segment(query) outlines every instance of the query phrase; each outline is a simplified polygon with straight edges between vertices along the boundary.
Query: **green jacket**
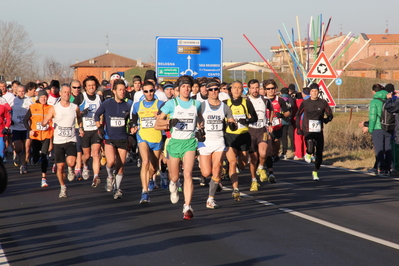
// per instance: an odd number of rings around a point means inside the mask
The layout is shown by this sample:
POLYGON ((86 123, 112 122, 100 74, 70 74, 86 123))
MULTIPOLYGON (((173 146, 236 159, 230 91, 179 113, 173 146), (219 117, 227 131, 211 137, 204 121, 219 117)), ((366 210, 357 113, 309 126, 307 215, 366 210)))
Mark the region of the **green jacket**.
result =
POLYGON ((382 110, 383 102, 378 99, 382 99, 385 103, 386 97, 386 96, 388 92, 384 90, 382 90, 375 93, 372 100, 371 99, 369 110, 369 124, 368 129, 369 133, 371 133, 376 129, 382 129, 380 119, 382 110))

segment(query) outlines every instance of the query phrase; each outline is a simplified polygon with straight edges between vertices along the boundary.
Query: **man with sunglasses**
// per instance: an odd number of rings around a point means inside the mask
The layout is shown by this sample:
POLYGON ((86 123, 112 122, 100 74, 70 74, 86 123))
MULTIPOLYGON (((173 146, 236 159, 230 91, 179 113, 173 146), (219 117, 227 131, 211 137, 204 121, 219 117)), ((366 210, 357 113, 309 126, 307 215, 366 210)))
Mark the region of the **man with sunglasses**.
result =
MULTIPOLYGON (((81 138, 79 134, 79 126, 76 122, 75 127, 75 133, 77 140, 76 144, 77 152, 77 156, 75 168, 74 173, 77 181, 82 179, 82 171, 81 173, 82 167, 82 152, 81 138)), ((77 98, 80 94, 81 96, 81 82, 78 80, 72 80, 70 84, 71 86, 71 93, 70 102, 73 103, 76 97, 77 98)), ((74 175, 70 175, 71 180, 73 176, 74 175)))
POLYGON ((270 183, 275 183, 275 176, 273 172, 273 162, 277 162, 280 158, 278 157, 280 146, 280 140, 282 136, 282 126, 283 128, 282 119, 283 117, 288 118, 290 114, 289 108, 283 98, 276 95, 276 92, 278 87, 276 83, 273 79, 263 80, 263 86, 266 91, 266 97, 271 101, 273 108, 274 113, 272 117, 268 109, 266 116, 271 118, 268 123, 271 123, 272 128, 272 132, 269 132, 268 147, 266 162, 266 166, 269 172, 268 178, 270 183))
MULTIPOLYGON (((92 157, 92 167, 94 176, 93 179, 92 186, 95 187, 100 183, 99 175, 100 169, 100 154, 101 140, 97 133, 98 128, 94 120, 94 114, 100 106, 102 102, 100 96, 95 93, 100 84, 95 76, 88 76, 83 82, 84 92, 80 94, 75 98, 74 103, 79 106, 81 112, 83 125, 84 134, 81 140, 81 143, 83 151, 82 162, 83 160, 83 167, 82 176, 84 180, 89 179, 90 175, 88 164, 90 157, 92 157)), ((109 193, 111 190, 106 189, 109 193)), ((72 169, 68 170, 72 172, 72 169)))
POLYGON ((205 140, 206 141, 198 142, 198 149, 200 156, 200 169, 203 177, 207 177, 211 176, 211 179, 209 183, 209 195, 205 206, 210 209, 214 209, 219 208, 214 199, 217 190, 220 184, 221 176, 222 162, 225 156, 224 123, 225 117, 228 123, 235 123, 231 110, 226 104, 219 100, 220 84, 217 80, 212 79, 207 82, 208 99, 204 102, 201 103, 201 112, 204 120, 205 140))
POLYGON ((253 79, 248 82, 249 89, 248 90, 248 98, 253 105, 257 114, 258 118, 257 122, 249 124, 249 132, 251 136, 250 163, 250 172, 252 177, 252 181, 250 191, 258 191, 259 183, 257 182, 256 173, 259 175, 261 183, 268 180, 266 170, 263 168, 265 167, 267 147, 268 133, 273 131, 270 121, 270 117, 273 117, 273 109, 270 99, 266 98, 259 94, 259 84, 260 86, 259 80, 253 79), (266 118, 266 110, 270 111, 269 112, 269 116, 266 118))
POLYGON ((154 98, 155 90, 154 84, 146 80, 143 85, 143 91, 145 98, 141 101, 134 104, 132 112, 131 129, 132 134, 136 133, 140 154, 142 158, 140 174, 142 186, 142 192, 139 204, 144 204, 150 202, 149 190, 149 183, 153 176, 156 172, 158 168, 162 144, 162 132, 158 130, 154 129, 157 113, 163 102, 154 98))
POLYGON ((236 81, 231 84, 231 92, 232 98, 226 101, 226 104, 230 107, 237 126, 230 124, 226 129, 226 134, 225 134, 227 150, 226 156, 229 163, 228 172, 232 183, 233 189, 232 196, 235 201, 241 201, 241 196, 238 187, 238 173, 237 169, 244 170, 248 162, 248 155, 251 145, 251 136, 248 131, 249 131, 248 125, 257 122, 258 118, 254 107, 250 101, 242 97, 243 89, 243 85, 241 81, 236 81))

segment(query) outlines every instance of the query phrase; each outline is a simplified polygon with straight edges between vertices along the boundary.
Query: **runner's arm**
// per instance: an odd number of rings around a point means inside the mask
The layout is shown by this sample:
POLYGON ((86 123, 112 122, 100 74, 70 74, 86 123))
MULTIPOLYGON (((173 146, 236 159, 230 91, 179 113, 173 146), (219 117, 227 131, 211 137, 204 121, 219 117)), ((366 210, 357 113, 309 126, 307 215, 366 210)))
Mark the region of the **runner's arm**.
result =
POLYGON ((55 117, 55 110, 53 106, 52 105, 49 109, 49 110, 47 114, 44 118, 42 122, 42 126, 45 127, 52 118, 55 117))
POLYGON ((31 115, 32 117, 31 111, 29 108, 25 116, 23 121, 24 125, 28 132, 29 131, 31 130, 31 125, 29 124, 32 124, 28 122, 30 122, 31 115))

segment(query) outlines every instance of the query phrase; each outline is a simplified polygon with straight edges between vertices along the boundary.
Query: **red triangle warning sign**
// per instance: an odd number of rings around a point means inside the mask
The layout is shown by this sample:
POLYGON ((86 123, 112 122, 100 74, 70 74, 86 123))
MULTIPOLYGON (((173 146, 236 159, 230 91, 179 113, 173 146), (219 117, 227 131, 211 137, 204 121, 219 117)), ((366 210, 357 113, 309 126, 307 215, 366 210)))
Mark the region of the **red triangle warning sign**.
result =
POLYGON ((319 87, 319 97, 325 100, 326 100, 330 107, 331 106, 336 106, 336 104, 327 87, 324 81, 322 80, 318 83, 319 87))
POLYGON ((324 52, 321 52, 319 56, 308 73, 307 78, 328 79, 336 79, 337 75, 335 71, 331 65, 324 52))

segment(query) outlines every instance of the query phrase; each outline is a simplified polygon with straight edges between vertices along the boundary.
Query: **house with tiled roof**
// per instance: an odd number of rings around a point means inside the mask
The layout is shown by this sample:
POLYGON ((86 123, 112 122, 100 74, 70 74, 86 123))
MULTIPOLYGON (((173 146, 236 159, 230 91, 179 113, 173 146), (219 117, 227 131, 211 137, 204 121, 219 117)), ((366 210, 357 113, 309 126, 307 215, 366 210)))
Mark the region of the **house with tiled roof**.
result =
POLYGON ((373 56, 363 59, 354 62, 349 65, 345 72, 347 76, 361 77, 394 80, 399 80, 399 59, 397 55, 391 56, 373 56))
POLYGON ((111 74, 115 72, 123 72, 134 67, 146 67, 141 62, 109 52, 107 51, 105 54, 83 61, 70 66, 74 69, 74 78, 82 81, 88 76, 92 75, 97 77, 100 81, 104 79, 108 80, 111 74))

